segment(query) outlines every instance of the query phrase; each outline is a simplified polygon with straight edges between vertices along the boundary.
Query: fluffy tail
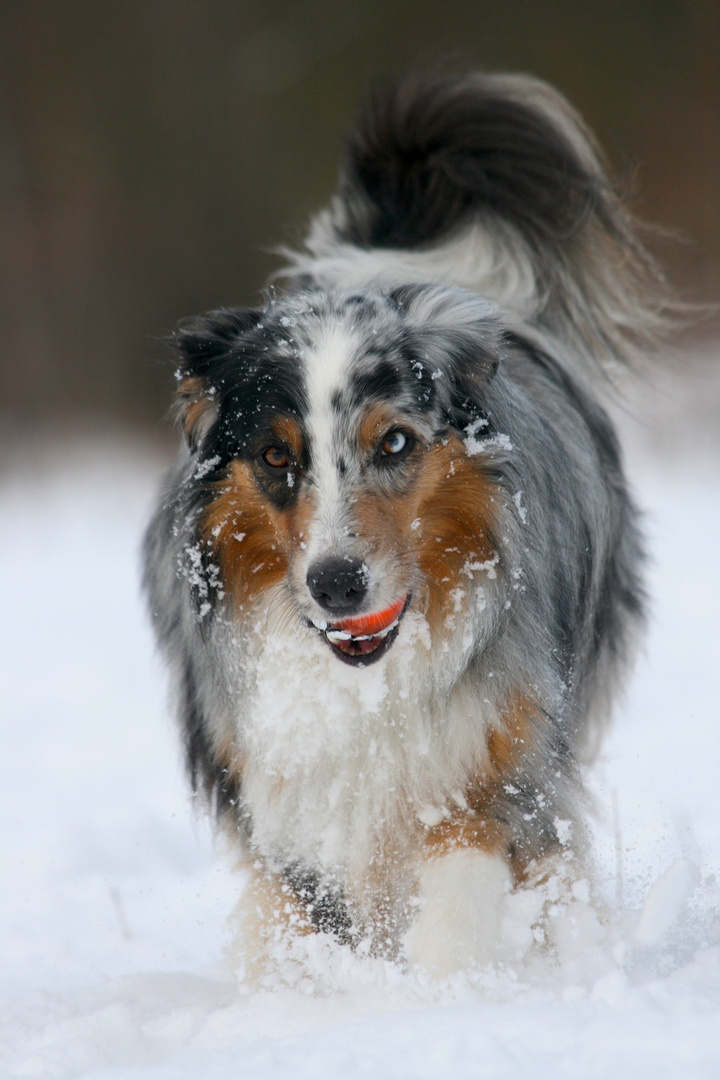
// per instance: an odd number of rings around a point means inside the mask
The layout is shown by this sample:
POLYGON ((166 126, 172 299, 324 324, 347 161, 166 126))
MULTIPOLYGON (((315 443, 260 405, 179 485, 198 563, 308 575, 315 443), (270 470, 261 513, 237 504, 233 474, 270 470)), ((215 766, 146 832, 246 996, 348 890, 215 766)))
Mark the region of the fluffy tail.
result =
POLYGON ((280 275, 327 288, 383 287, 404 282, 444 282, 471 289, 495 301, 506 318, 523 328, 530 327, 570 343, 593 360, 629 360, 639 345, 647 345, 665 326, 666 297, 661 276, 639 240, 635 223, 612 189, 592 137, 565 99, 545 83, 528 76, 475 74, 462 76, 409 76, 372 95, 348 141, 339 193, 329 208, 313 220, 303 251, 285 252, 290 264, 280 275))

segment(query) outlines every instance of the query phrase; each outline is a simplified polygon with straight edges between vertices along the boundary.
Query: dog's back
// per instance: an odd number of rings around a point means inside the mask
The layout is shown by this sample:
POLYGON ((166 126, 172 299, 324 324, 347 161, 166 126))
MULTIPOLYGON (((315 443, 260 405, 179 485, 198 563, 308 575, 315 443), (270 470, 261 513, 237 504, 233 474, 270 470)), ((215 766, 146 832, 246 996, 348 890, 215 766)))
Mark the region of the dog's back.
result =
POLYGON ((614 432, 592 389, 609 366, 623 362, 662 325, 662 289, 629 219, 607 182, 591 139, 569 106, 549 87, 525 76, 473 76, 401 80, 373 98, 348 143, 340 195, 313 223, 303 251, 287 254, 291 291, 258 311, 218 311, 183 326, 176 338, 180 358, 178 412, 188 440, 148 534, 146 580, 160 640, 173 670, 191 772, 263 870, 255 875, 247 911, 265 911, 258 937, 271 938, 278 910, 290 925, 325 930, 443 972, 494 955, 502 895, 581 834, 579 759, 626 666, 641 617, 640 544, 614 432))

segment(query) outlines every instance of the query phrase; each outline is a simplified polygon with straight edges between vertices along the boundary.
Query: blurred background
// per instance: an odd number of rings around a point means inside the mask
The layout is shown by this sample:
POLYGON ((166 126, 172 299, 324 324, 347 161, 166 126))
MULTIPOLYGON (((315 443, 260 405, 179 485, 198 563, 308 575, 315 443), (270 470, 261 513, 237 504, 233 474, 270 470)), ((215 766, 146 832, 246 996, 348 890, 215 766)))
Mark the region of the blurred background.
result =
MULTIPOLYGON (((253 303, 277 262, 272 246, 295 241, 335 187, 345 133, 372 78, 451 53, 485 68, 528 71, 559 86, 594 128, 641 217, 664 228, 652 241, 681 297, 707 307, 651 367, 652 378, 633 380, 618 416, 631 483, 644 510, 651 612, 647 650, 593 777, 598 868, 619 913, 608 926, 631 929, 634 909, 673 860, 691 860, 701 882, 669 945, 641 956, 613 936, 612 957, 587 936, 561 999, 534 977, 530 994, 550 1023, 543 1074, 573 1072, 563 1032, 572 1031, 582 1076, 588 1054, 603 1040, 618 1059, 651 1062, 639 1074, 700 1076, 701 1062, 717 1060, 720 901, 720 726, 718 722, 720 463, 720 319, 709 310, 720 301, 720 0, 0 0, 0 742, 0 866, 13 868, 0 890, 3 1037, 15 1055, 2 1076, 132 1075, 198 1075, 199 1054, 214 1054, 204 1074, 235 1076, 239 1059, 273 1074, 279 1033, 302 1074, 342 1046, 340 1073, 362 1061, 358 1040, 386 1005, 371 980, 337 999, 346 1029, 338 1028, 331 997, 261 995, 257 1004, 206 980, 222 969, 223 927, 237 898, 238 876, 213 855, 209 827, 192 824, 191 804, 139 587, 139 541, 174 441, 167 415, 175 379, 164 338, 181 318, 216 306, 253 303)), ((443 1003, 415 1015, 411 1050, 439 1063, 435 1033, 449 1024, 467 1055, 484 1039, 498 1062, 536 1058, 537 1032, 503 981, 502 1001, 453 1020, 443 1003)), ((403 1035, 375 1038, 368 1043, 404 1063, 403 1035)))
MULTIPOLYGON (((675 233, 657 241, 659 253, 682 294, 698 301, 720 298, 720 3, 716 0, 543 0, 452 0, 56 0, 2 0, 0 11, 0 420, 6 433, 90 419, 161 431, 174 380, 162 338, 181 317, 221 305, 252 303, 276 262, 271 246, 299 238, 309 215, 327 200, 336 182, 343 137, 370 79, 404 66, 453 52, 484 67, 529 71, 556 84, 584 114, 623 180, 631 181, 637 213, 675 233)), ((705 320, 696 333, 707 335, 714 324, 705 320)))

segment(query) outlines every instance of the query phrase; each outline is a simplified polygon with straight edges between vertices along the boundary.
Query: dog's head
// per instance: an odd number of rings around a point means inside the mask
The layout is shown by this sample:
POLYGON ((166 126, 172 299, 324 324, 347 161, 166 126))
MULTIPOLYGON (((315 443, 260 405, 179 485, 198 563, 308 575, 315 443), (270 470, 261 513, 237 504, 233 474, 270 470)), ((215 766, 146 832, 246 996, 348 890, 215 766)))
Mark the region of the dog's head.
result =
POLYGON ((379 659, 391 646, 408 606, 426 616, 432 633, 439 635, 460 609, 478 568, 494 576, 499 507, 496 479, 475 440, 492 432, 483 402, 497 365, 499 331, 491 307, 470 293, 437 286, 408 286, 385 293, 302 292, 261 309, 219 311, 182 326, 175 337, 180 357, 178 410, 193 456, 192 484, 196 495, 196 538, 204 561, 219 580, 218 593, 240 618, 267 589, 285 588, 297 619, 316 628, 339 659, 360 665, 379 659))

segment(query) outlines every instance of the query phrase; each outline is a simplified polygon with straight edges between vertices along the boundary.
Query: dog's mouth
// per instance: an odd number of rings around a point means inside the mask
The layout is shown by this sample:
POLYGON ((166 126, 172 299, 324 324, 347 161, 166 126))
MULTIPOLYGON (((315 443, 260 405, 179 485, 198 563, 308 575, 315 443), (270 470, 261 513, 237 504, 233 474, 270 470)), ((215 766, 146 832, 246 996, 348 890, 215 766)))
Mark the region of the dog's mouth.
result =
POLYGON ((376 661, 386 652, 397 636, 400 622, 409 604, 410 594, 406 593, 389 607, 369 614, 341 619, 331 624, 323 623, 313 620, 312 625, 319 631, 338 657, 348 663, 362 666, 376 661))

